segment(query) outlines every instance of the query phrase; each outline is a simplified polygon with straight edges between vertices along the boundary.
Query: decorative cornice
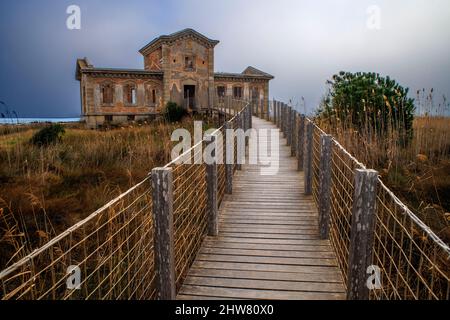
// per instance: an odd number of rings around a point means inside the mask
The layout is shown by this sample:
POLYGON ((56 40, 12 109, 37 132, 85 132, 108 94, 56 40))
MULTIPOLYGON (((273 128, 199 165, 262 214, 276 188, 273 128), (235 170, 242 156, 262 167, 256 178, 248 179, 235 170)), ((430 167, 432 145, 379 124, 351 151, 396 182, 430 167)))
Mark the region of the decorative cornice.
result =
POLYGON ((90 75, 94 77, 101 77, 124 78, 145 78, 158 79, 162 80, 163 76, 163 72, 157 71, 136 70, 134 69, 112 69, 90 68, 85 69, 81 69, 81 73, 90 75))
POLYGON ((229 80, 250 81, 267 81, 273 79, 273 77, 270 77, 262 75, 251 75, 247 74, 231 73, 226 73, 220 72, 214 74, 214 78, 219 80, 229 80))
POLYGON ((169 35, 163 35, 153 40, 141 49, 139 51, 143 56, 151 52, 155 49, 159 47, 163 44, 171 44, 180 39, 190 38, 200 42, 200 43, 209 48, 215 47, 219 42, 218 40, 214 40, 210 39, 198 32, 192 29, 188 28, 174 33, 169 35))

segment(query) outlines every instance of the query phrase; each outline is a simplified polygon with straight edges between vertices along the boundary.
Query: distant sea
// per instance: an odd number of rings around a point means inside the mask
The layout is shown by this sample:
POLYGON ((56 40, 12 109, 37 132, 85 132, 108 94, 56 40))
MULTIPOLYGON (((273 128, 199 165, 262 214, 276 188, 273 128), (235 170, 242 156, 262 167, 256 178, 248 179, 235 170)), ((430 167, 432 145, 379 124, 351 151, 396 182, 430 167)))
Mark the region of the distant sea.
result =
POLYGON ((77 122, 81 120, 80 118, 20 118, 10 119, 0 118, 0 125, 3 124, 15 125, 20 124, 41 123, 45 123, 49 122, 53 123, 72 122, 77 122))

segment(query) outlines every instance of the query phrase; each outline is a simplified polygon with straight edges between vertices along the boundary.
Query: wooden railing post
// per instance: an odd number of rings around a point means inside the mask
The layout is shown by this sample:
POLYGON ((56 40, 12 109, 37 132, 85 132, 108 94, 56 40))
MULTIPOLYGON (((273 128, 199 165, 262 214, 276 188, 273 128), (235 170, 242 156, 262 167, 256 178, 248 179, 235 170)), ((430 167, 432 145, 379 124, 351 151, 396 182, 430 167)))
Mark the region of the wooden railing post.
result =
POLYGON ((305 122, 305 116, 302 114, 300 114, 299 119, 298 133, 297 144, 297 151, 298 167, 298 171, 302 171, 303 169, 304 154, 304 150, 305 122))
POLYGON ((332 136, 327 134, 321 134, 321 149, 319 169, 319 227, 319 231, 321 239, 329 239, 329 226, 331 206, 331 168, 332 146, 332 136))
MULTIPOLYGON (((225 186, 225 193, 228 194, 232 194, 233 178, 233 166, 234 158, 233 154, 234 150, 234 142, 232 146, 228 145, 228 135, 231 134, 233 135, 231 122, 227 121, 225 124, 225 135, 224 139, 226 139, 224 145, 226 146, 225 151, 225 181, 226 179, 225 186)), ((234 141, 234 137, 233 140, 234 141)))
POLYGON ((216 161, 217 140, 217 136, 213 135, 206 136, 206 145, 209 146, 214 145, 214 151, 210 153, 214 158, 212 163, 206 163, 206 174, 207 196, 207 203, 208 225, 208 236, 218 236, 218 196, 217 197, 218 189, 217 160, 216 161))
POLYGON ((273 123, 276 124, 277 122, 277 104, 275 99, 274 98, 272 103, 273 109, 273 123))
POLYGON ((292 107, 288 106, 287 109, 286 129, 287 145, 290 146, 291 146, 292 142, 292 127, 291 129, 292 123, 292 119, 291 121, 292 115, 292 107))
POLYGON ((282 104, 282 123, 281 128, 283 133, 283 137, 286 137, 286 106, 283 102, 282 104))
POLYGON ((282 112, 281 107, 281 102, 278 101, 277 104, 277 118, 278 116, 277 123, 278 121, 277 126, 280 130, 280 132, 282 128, 281 127, 282 112))
POLYGON ((279 111, 278 113, 280 116, 278 120, 278 128, 280 128, 280 133, 284 132, 283 131, 283 107, 281 103, 282 102, 278 102, 278 111, 279 111))
MULTIPOLYGON (((236 143, 238 144, 238 148, 236 148, 237 155, 236 158, 237 159, 236 168, 239 171, 243 170, 242 169, 242 164, 240 163, 241 161, 239 158, 239 153, 240 155, 239 148, 241 145, 237 142, 240 138, 240 135, 237 135, 236 140, 237 140, 236 143)), ((237 129, 243 129, 242 122, 242 113, 238 114, 236 119, 237 123, 237 129)))
POLYGON ((154 229, 154 241, 155 263, 156 284, 157 296, 159 300, 173 300, 176 298, 175 285, 176 280, 175 275, 174 250, 173 208, 173 191, 172 168, 154 168, 152 171, 152 190, 154 229))
POLYGON ((314 124, 310 121, 307 121, 306 128, 305 142, 304 149, 304 195, 312 195, 312 156, 313 134, 313 128, 314 124))
POLYGON ((249 124, 249 128, 250 130, 253 126, 252 119, 253 121, 252 116, 251 107, 249 106, 247 106, 248 118, 249 124))
POLYGON ((296 118, 297 113, 293 107, 291 110, 291 126, 290 124, 291 130, 290 129, 291 137, 291 156, 295 156, 296 152, 296 124, 297 116, 296 118))
POLYGON ((356 169, 354 173, 355 177, 354 195, 352 213, 352 223, 351 228, 348 267, 347 292, 347 299, 352 300, 367 300, 369 297, 369 288, 367 285, 368 274, 366 269, 371 266, 374 234, 374 229, 376 214, 376 201, 378 172, 374 170, 368 170, 356 169))

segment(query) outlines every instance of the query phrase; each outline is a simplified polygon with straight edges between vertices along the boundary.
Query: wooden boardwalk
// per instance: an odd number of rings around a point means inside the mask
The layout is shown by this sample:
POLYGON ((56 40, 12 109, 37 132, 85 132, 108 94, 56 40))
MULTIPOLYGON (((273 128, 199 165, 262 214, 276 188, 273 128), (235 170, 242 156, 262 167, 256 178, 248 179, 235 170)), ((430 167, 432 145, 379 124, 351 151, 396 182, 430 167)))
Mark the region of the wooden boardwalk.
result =
MULTIPOLYGON (((345 291, 334 253, 328 240, 320 240, 318 233, 318 214, 311 196, 303 196, 303 174, 297 171, 297 161, 291 154, 290 147, 286 146, 286 140, 280 136, 280 168, 278 174, 273 176, 261 176, 259 165, 243 165, 242 170, 235 175, 233 183, 233 195, 226 196, 220 209, 220 233, 218 237, 207 237, 178 295, 179 299, 345 299, 345 291)), ((264 128, 277 129, 272 123, 253 117, 253 126, 256 129, 264 128)))

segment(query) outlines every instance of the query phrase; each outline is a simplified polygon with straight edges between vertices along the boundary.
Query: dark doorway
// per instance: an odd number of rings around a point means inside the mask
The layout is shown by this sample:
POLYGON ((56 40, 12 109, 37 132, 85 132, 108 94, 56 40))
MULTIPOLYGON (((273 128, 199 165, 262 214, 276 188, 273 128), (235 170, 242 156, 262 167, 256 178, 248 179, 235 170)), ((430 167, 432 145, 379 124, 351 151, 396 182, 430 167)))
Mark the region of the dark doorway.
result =
POLYGON ((186 109, 195 109, 195 85, 184 85, 184 105, 186 109))

